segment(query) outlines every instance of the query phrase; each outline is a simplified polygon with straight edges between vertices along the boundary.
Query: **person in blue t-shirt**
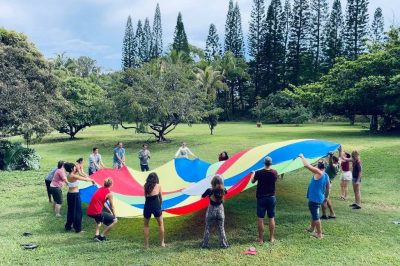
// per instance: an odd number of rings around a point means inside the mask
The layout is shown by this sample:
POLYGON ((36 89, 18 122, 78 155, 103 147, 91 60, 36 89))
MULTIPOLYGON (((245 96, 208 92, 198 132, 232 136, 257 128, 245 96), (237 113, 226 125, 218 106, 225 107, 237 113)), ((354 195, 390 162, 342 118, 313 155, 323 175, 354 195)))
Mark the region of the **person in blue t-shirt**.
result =
POLYGON ((299 155, 304 165, 304 167, 311 171, 313 174, 310 181, 307 192, 308 204, 311 215, 311 223, 310 227, 306 230, 313 234, 311 235, 319 239, 323 239, 322 231, 322 227, 319 215, 319 209, 321 205, 329 195, 329 191, 330 187, 329 182, 329 176, 325 172, 325 164, 324 160, 319 160, 316 167, 312 166, 305 158, 303 154, 299 155))
POLYGON ((125 164, 125 150, 123 147, 123 146, 122 142, 118 142, 117 147, 114 148, 113 155, 113 167, 114 169, 118 169, 122 168, 125 164))

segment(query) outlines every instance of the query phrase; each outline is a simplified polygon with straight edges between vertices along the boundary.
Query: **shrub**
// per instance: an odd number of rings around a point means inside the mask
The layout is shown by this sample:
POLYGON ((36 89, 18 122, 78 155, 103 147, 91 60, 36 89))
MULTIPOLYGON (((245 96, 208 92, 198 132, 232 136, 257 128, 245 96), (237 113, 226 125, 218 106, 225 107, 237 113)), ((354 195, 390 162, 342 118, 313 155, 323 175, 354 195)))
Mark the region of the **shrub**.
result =
POLYGON ((40 167, 40 157, 38 153, 34 149, 22 147, 21 143, 12 143, 8 141, 0 141, 0 170, 6 170, 10 171, 15 170, 38 170, 40 167))

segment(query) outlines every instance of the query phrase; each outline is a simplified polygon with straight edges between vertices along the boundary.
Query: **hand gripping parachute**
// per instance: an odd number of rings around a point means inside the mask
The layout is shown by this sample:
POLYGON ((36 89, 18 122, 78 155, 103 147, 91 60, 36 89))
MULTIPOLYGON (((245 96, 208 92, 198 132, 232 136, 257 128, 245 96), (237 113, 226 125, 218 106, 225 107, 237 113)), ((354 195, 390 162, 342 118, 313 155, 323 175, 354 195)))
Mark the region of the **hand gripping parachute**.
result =
MULTIPOLYGON (((297 157, 301 152, 310 163, 314 162, 339 148, 339 144, 331 142, 309 139, 311 140, 294 140, 267 144, 238 152, 226 161, 211 164, 200 159, 190 160, 183 158, 175 159, 151 171, 157 173, 163 190, 163 201, 162 206, 165 217, 189 214, 207 207, 209 202, 207 198, 202 199, 201 195, 210 185, 210 181, 215 174, 221 174, 224 178, 225 186, 228 191, 226 198, 230 198, 255 185, 250 182, 251 172, 263 168, 265 156, 271 156, 274 168, 281 174, 293 171, 303 167, 302 161, 297 157)), ((86 182, 80 182, 80 192, 82 201, 88 203, 98 186, 102 186, 104 179, 110 177, 114 180, 111 190, 114 196, 114 201, 116 212, 119 217, 142 217, 145 199, 143 186, 149 172, 141 172, 125 167, 119 170, 111 169, 102 169, 91 176, 95 181, 96 185, 86 182)))

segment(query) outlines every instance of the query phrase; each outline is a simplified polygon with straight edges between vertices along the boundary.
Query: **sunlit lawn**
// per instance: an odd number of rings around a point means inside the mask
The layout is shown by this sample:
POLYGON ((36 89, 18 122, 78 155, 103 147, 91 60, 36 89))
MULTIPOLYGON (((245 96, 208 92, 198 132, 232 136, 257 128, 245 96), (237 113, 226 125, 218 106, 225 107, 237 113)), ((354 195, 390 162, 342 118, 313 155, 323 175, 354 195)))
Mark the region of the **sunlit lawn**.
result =
POLYGON ((43 158, 40 171, 18 172, 0 172, 1 201, 3 206, 0 216, 0 264, 40 264, 45 265, 68 264, 82 265, 131 264, 196 265, 200 264, 283 265, 352 265, 400 265, 400 225, 393 224, 393 220, 400 220, 399 194, 400 182, 400 165, 398 161, 400 154, 400 138, 396 136, 373 136, 358 126, 324 124, 306 125, 300 127, 268 125, 258 128, 252 123, 224 123, 217 126, 214 136, 210 136, 207 125, 180 126, 168 136, 171 141, 162 144, 150 143, 152 155, 150 166, 154 168, 170 160, 182 141, 187 142, 194 153, 204 160, 211 162, 216 161, 219 152, 225 150, 231 155, 240 150, 271 142, 302 138, 316 138, 342 143, 347 151, 356 148, 360 150, 364 168, 362 188, 363 208, 356 211, 349 208, 350 201, 345 202, 339 201, 339 180, 334 181, 332 195, 338 218, 334 221, 323 221, 325 236, 323 240, 312 239, 304 230, 310 220, 305 195, 310 174, 304 170, 288 174, 277 186, 277 241, 274 245, 266 244, 262 246, 256 244, 255 190, 251 189, 227 201, 225 205, 227 236, 231 246, 228 250, 218 249, 216 233, 211 241, 212 249, 204 250, 199 248, 203 232, 204 220, 204 211, 185 216, 165 219, 167 249, 158 247, 156 222, 152 220, 151 235, 151 249, 143 250, 142 219, 121 219, 110 235, 108 243, 96 243, 92 241, 94 222, 85 216, 83 223, 85 232, 81 234, 65 233, 62 227, 65 221, 66 205, 62 210, 64 217, 60 219, 54 218, 46 196, 43 178, 46 172, 60 159, 73 161, 80 157, 87 158, 93 146, 98 146, 106 164, 111 167, 112 149, 117 141, 122 141, 127 149, 127 165, 135 169, 139 168, 137 152, 144 141, 151 139, 151 135, 139 135, 127 130, 120 129, 114 132, 110 126, 92 127, 77 135, 78 140, 68 141, 65 136, 55 133, 45 138, 42 143, 33 146, 43 158), (19 245, 28 241, 40 244, 37 250, 23 250, 19 245), (256 246, 258 253, 255 257, 240 254, 251 246, 256 246), (34 235, 27 238, 20 235, 27 230, 34 235))

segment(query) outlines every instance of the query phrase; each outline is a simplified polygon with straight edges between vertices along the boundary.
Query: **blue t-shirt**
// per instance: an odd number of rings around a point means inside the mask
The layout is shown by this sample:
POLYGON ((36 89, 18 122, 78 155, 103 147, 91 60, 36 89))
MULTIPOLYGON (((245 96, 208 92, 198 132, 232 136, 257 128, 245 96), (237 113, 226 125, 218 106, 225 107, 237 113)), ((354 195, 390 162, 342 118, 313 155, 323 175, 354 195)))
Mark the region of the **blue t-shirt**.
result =
POLYGON ((315 180, 313 175, 311 178, 311 180, 308 187, 307 193, 307 197, 309 201, 322 204, 324 202, 325 198, 325 192, 327 184, 329 184, 329 176, 324 172, 322 176, 319 180, 315 180))
POLYGON ((113 161, 114 163, 118 163, 120 162, 116 156, 117 153, 119 157, 121 159, 122 159, 124 154, 125 154, 125 150, 124 148, 120 148, 116 147, 115 149, 114 147, 114 154, 113 161))

